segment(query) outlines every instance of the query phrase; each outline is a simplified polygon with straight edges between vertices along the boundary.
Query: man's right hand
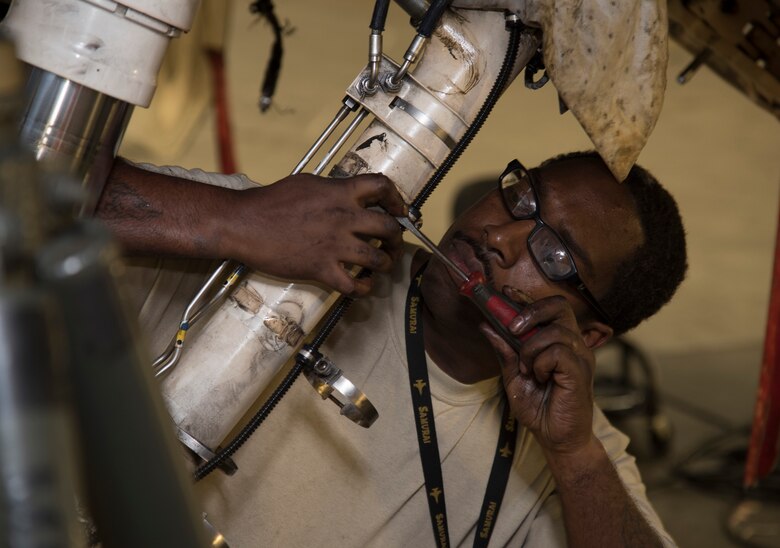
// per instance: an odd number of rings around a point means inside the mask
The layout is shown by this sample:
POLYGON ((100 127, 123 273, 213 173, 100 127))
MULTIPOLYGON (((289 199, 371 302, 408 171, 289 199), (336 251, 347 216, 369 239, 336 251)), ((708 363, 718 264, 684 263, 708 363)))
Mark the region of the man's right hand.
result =
POLYGON ((368 174, 342 179, 330 179, 307 174, 286 177, 274 184, 239 191, 197 182, 140 168, 119 159, 114 165, 99 202, 96 214, 112 231, 127 252, 134 254, 237 260, 256 270, 278 277, 319 282, 345 294, 364 295, 371 289, 371 278, 353 279, 347 270, 348 265, 357 265, 379 271, 389 270, 392 262, 401 252, 401 228, 393 217, 405 214, 405 203, 388 178, 380 174, 368 174), (372 238, 380 240, 384 245, 380 250, 367 242, 372 238), (378 205, 385 211, 371 208, 378 205))
POLYGON ((371 278, 355 279, 347 272, 347 265, 356 265, 376 271, 388 271, 402 250, 402 231, 394 217, 405 215, 405 204, 392 182, 382 174, 366 174, 344 179, 330 179, 309 174, 301 174, 287 177, 271 185, 237 192, 233 200, 233 214, 224 228, 227 255, 263 272, 286 278, 319 281, 342 293, 361 295, 368 293, 371 286, 371 278), (379 239, 383 244, 381 250, 367 242, 369 238, 379 239), (376 209, 370 206, 380 206, 384 211, 376 209))

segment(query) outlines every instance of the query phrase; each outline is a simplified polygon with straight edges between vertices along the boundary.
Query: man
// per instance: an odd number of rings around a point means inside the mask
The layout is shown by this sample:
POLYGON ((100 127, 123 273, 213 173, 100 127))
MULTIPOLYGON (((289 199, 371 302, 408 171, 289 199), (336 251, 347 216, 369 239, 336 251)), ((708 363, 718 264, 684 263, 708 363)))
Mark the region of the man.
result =
POLYGON ((359 302, 330 338, 325 353, 370 397, 381 417, 366 431, 340 418, 303 382, 297 383, 252 440, 234 456, 240 470, 231 478, 217 472, 196 486, 211 520, 233 546, 459 546, 489 540, 493 546, 649 546, 674 545, 647 501, 633 458, 625 453, 627 438, 611 427, 593 402, 594 349, 655 313, 673 295, 686 270, 684 233, 674 199, 643 169, 635 166, 625 183, 618 184, 598 156, 589 152, 556 158, 529 172, 513 162, 501 178, 504 191, 494 190, 456 220, 439 245, 444 253, 467 271, 482 271, 493 287, 522 304, 522 311, 509 328, 522 342, 518 353, 491 329, 473 304, 459 295, 460 278, 425 252, 407 253, 390 279, 377 280, 377 297, 359 302), (519 427, 503 415, 505 400, 519 427), (512 465, 503 477, 499 469, 509 458, 512 465), (425 457, 436 447, 439 458, 425 457))
POLYGON ((353 279, 343 265, 354 264, 386 272, 400 251, 401 231, 392 215, 404 215, 405 207, 402 198, 388 178, 380 174, 369 174, 343 179, 328 179, 308 174, 287 177, 271 185, 260 186, 241 175, 225 176, 169 167, 139 166, 117 159, 99 201, 96 214, 112 231, 128 253, 208 259, 234 259, 264 273, 288 279, 319 281, 344 294, 365 295, 370 290, 371 279, 353 279), (371 236, 385 243, 381 251, 365 240, 371 236), (387 212, 367 208, 379 205, 387 212))

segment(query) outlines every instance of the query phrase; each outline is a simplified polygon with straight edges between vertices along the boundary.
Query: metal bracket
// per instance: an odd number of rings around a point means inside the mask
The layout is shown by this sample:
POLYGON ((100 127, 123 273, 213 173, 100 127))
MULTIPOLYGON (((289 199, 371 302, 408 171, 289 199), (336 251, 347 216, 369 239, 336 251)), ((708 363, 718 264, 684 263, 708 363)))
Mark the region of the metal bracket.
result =
POLYGON ((347 89, 347 94, 357 101, 393 132, 419 153, 433 166, 439 166, 451 151, 452 143, 457 141, 470 126, 458 113, 445 103, 425 85, 415 79, 414 74, 407 74, 398 82, 390 82, 397 88, 389 89, 387 81, 397 72, 398 64, 383 55, 380 65, 379 90, 370 95, 366 93, 365 84, 361 84, 370 74, 365 68, 347 89))
POLYGON ((344 376, 341 370, 331 361, 317 352, 313 352, 303 349, 298 352, 303 356, 306 362, 303 372, 308 380, 323 399, 329 399, 340 407, 340 413, 357 424, 366 428, 370 427, 378 417, 378 412, 362 391, 344 376))
MULTIPOLYGON (((182 444, 193 452, 194 454, 205 462, 209 461, 216 456, 215 452, 186 432, 177 426, 176 431, 177 437, 182 444)), ((227 475, 233 475, 239 469, 232 459, 226 458, 218 467, 227 475)))

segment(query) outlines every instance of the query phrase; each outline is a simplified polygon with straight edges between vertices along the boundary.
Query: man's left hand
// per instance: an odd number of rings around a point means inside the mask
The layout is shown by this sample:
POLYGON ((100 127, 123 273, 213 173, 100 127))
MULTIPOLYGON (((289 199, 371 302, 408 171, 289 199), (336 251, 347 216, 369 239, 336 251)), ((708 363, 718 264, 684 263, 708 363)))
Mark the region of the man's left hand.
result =
POLYGON ((486 323, 479 326, 497 352, 501 365, 504 385, 512 412, 519 422, 531 430, 546 453, 551 456, 571 454, 586 447, 592 440, 594 354, 582 338, 574 312, 566 299, 560 296, 551 296, 528 304, 509 326, 509 331, 517 337, 533 333, 523 344, 518 354, 486 323))

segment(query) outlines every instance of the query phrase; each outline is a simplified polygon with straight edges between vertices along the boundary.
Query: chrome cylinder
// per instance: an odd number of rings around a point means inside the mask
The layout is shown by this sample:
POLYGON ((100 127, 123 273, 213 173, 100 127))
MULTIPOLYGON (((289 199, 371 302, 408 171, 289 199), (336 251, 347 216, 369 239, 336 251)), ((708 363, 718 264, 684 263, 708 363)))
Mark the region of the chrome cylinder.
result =
POLYGON ((96 206, 131 114, 133 106, 128 103, 83 86, 44 70, 33 68, 29 77, 25 95, 28 101, 20 123, 20 139, 31 147, 37 160, 53 165, 58 171, 68 173, 81 182, 85 197, 75 213, 80 216, 90 215, 96 206))

